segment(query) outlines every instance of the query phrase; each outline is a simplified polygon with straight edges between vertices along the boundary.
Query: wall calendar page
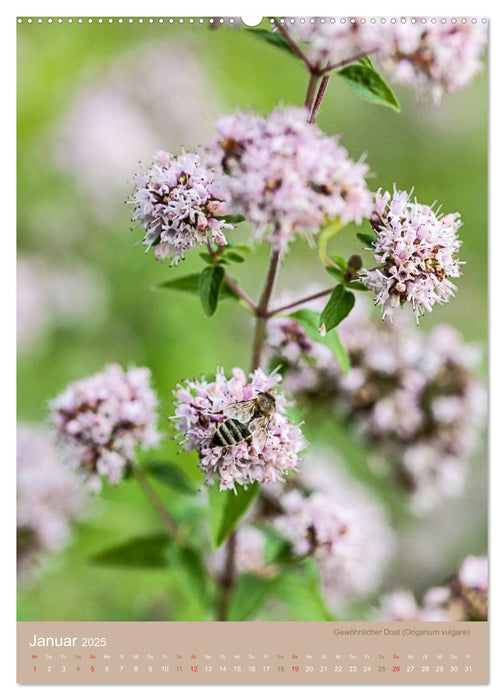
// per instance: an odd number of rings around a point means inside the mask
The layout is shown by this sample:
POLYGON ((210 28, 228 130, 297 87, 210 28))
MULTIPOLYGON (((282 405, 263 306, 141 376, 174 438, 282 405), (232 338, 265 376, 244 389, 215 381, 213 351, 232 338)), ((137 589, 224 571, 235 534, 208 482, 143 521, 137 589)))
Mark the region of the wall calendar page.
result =
POLYGON ((488 684, 487 441, 487 94, 489 21, 480 16, 188 17, 24 17, 17 17, 18 183, 17 304, 18 391, 17 460, 17 681, 26 684, 488 684))

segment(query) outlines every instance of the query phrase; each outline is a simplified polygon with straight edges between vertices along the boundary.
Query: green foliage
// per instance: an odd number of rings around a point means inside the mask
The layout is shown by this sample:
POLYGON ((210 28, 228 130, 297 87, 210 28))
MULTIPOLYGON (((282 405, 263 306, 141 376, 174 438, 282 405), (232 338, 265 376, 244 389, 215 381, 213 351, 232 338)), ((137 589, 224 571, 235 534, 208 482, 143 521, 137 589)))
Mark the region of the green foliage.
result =
POLYGON ((224 280, 225 274, 224 268, 219 265, 205 267, 200 275, 199 286, 199 294, 204 313, 209 317, 213 316, 217 308, 220 291, 224 280))
POLYGON ((389 107, 398 112, 400 111, 400 104, 395 94, 392 89, 378 71, 377 72, 368 57, 354 64, 348 65, 336 72, 358 96, 367 101, 377 104, 389 107))
POLYGON ((263 29, 248 29, 247 31, 249 32, 257 38, 273 46, 282 50, 299 59, 299 57, 281 33, 277 31, 273 32, 271 30, 263 29))
POLYGON ((194 495, 197 490, 193 483, 187 477, 177 464, 172 462, 156 460, 146 464, 143 468, 143 471, 155 478, 160 482, 167 486, 172 490, 183 495, 194 495))
POLYGON ((333 619, 325 606, 320 590, 319 576, 314 564, 307 560, 302 568, 287 568, 272 582, 271 593, 275 596, 287 607, 289 620, 325 621, 333 619))
POLYGON ((224 542, 237 526, 240 520, 245 514, 252 504, 259 492, 259 485, 257 482, 250 486, 246 489, 241 486, 236 486, 236 494, 231 490, 220 491, 218 481, 209 490, 209 510, 210 532, 213 546, 217 548, 224 542))
POLYGON ((262 579, 250 573, 246 573, 239 576, 237 580, 231 601, 228 618, 232 621, 245 621, 254 617, 264 602, 274 590, 272 581, 262 579))
POLYGON ((201 553, 192 546, 173 543, 168 549, 168 556, 169 564, 176 573, 181 585, 199 600, 203 602, 208 598, 210 581, 201 553))
POLYGON ((156 533, 151 535, 132 538, 115 546, 106 549, 91 556, 91 562, 97 564, 104 564, 110 566, 135 567, 165 568, 169 560, 170 538, 167 533, 156 533))
POLYGON ((376 235, 372 234, 368 234, 360 232, 356 233, 356 235, 359 239, 369 247, 373 248, 375 243, 376 243, 376 235))
POLYGON ((355 298, 351 292, 346 290, 343 285, 337 285, 334 289, 327 303, 320 316, 320 325, 325 327, 326 332, 329 332, 339 325, 348 315, 354 306, 355 298))
POLYGON ((308 309, 301 309, 288 315, 298 321, 305 331, 309 338, 315 342, 320 343, 328 347, 332 352, 338 361, 345 375, 349 370, 350 366, 350 360, 347 352, 343 345, 339 336, 335 329, 325 335, 321 334, 319 328, 319 314, 315 311, 308 309))
MULTIPOLYGON (((340 271, 344 273, 347 269, 347 263, 344 257, 341 255, 337 253, 331 253, 330 257, 340 271)), ((331 268, 328 268, 328 271, 331 272, 331 268)))
MULTIPOLYGON (((166 280, 157 284, 157 288, 166 289, 185 292, 189 294, 196 295, 200 295, 200 281, 201 273, 198 272, 173 279, 166 280)), ((234 299, 238 299, 238 296, 224 280, 219 292, 219 298, 222 300, 230 298, 234 299)))

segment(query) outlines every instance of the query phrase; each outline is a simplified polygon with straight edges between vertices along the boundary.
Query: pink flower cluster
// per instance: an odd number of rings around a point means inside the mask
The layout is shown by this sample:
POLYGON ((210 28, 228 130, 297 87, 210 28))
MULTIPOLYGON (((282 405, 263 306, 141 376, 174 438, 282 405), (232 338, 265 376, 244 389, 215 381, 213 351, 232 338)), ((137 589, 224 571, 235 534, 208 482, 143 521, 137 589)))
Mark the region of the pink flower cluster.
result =
POLYGON ((379 586, 386 566, 389 562, 395 547, 395 539, 381 506, 365 489, 347 478, 333 453, 315 452, 307 458, 302 477, 294 490, 288 490, 277 499, 282 513, 273 519, 273 524, 282 536, 292 543, 293 551, 300 556, 312 556, 320 568, 323 594, 332 610, 339 611, 351 599, 369 594, 379 586))
POLYGON ((413 593, 408 590, 399 589, 382 597, 376 616, 377 620, 389 622, 411 621, 432 622, 441 622, 450 620, 448 613, 441 608, 440 601, 428 599, 424 600, 422 605, 419 606, 413 593))
POLYGON ((306 53, 312 64, 319 68, 325 68, 366 52, 387 75, 394 82, 412 86, 419 95, 430 97, 438 103, 444 93, 450 93, 464 88, 482 68, 481 57, 484 51, 487 39, 486 26, 479 21, 475 23, 463 23, 460 18, 445 18, 445 23, 439 18, 418 18, 406 17, 373 23, 368 19, 356 17, 340 18, 306 18, 304 24, 297 18, 294 25, 286 25, 294 37, 306 43, 306 53))
POLYGON ((403 311, 395 325, 371 322, 368 309, 358 304, 351 316, 343 321, 338 330, 350 357, 351 367, 347 375, 343 375, 335 359, 327 355, 327 348, 308 339, 300 325, 293 319, 275 319, 270 322, 268 341, 271 363, 283 365, 285 390, 296 398, 316 402, 325 401, 352 423, 360 434, 385 457, 400 484, 410 495, 412 510, 420 515, 430 510, 445 498, 459 495, 465 484, 469 457, 474 452, 486 412, 486 392, 476 372, 480 357, 476 348, 464 342, 453 328, 441 324, 425 335, 412 327, 403 311))
POLYGON ((106 477, 110 483, 117 483, 123 477, 127 464, 134 460, 135 448, 139 445, 147 447, 157 444, 159 438, 156 428, 156 414, 157 398, 150 385, 150 371, 146 368, 131 368, 126 372, 118 365, 107 365, 102 371, 72 384, 51 403, 52 421, 63 444, 67 448, 69 460, 79 466, 87 474, 89 487, 98 491, 101 483, 100 476, 106 477))
POLYGON ((450 93, 465 88, 470 81, 482 68, 481 58, 487 42, 486 26, 480 22, 463 24, 459 17, 454 24, 449 17, 445 23, 436 18, 426 18, 427 22, 423 25, 419 19, 413 23, 410 18, 404 23, 388 24, 388 29, 381 29, 381 44, 378 60, 380 66, 394 82, 413 86, 419 95, 431 97, 437 104, 445 93, 450 93))
POLYGON ((231 378, 227 379, 222 369, 218 370, 214 381, 198 380, 187 380, 174 391, 175 401, 175 420, 182 444, 187 451, 196 451, 200 459, 199 465, 206 478, 207 484, 212 484, 218 477, 221 490, 234 489, 236 484, 245 486, 256 482, 272 484, 282 481, 289 472, 297 470, 300 458, 299 454, 306 446, 301 430, 289 421, 285 412, 286 401, 276 388, 282 379, 279 374, 266 375, 260 368, 251 374, 249 380, 241 369, 236 368, 231 371, 231 378), (219 425, 225 421, 224 409, 234 403, 251 399, 261 392, 271 392, 275 393, 276 409, 269 426, 267 442, 259 454, 252 443, 243 441, 231 446, 212 445, 212 440, 219 425))
POLYGON ((295 18, 295 24, 286 24, 286 29, 296 39, 306 44, 303 48, 311 64, 316 68, 321 69, 349 59, 364 52, 374 52, 382 42, 381 35, 384 29, 368 22, 360 22, 358 18, 341 18, 306 17, 303 22, 300 18, 295 18))
POLYGON ((64 464, 48 434, 40 428, 26 425, 19 425, 17 433, 17 520, 18 566, 21 577, 29 576, 47 553, 59 551, 69 539, 71 526, 83 513, 86 503, 86 494, 81 478, 64 464))
POLYGON ((278 108, 265 118, 249 113, 238 113, 220 118, 216 125, 220 136, 209 148, 208 156, 215 167, 221 166, 224 172, 224 186, 229 193, 234 213, 243 215, 256 226, 256 234, 261 237, 270 224, 273 230, 267 235, 267 240, 283 251, 296 233, 316 233, 325 222, 339 217, 343 224, 353 221, 359 222, 370 214, 372 207, 371 196, 364 178, 369 167, 361 162, 354 162, 336 137, 325 136, 317 127, 308 123, 305 110, 293 107, 282 108, 278 108))
POLYGON ((383 597, 376 616, 378 620, 389 621, 460 621, 469 620, 482 621, 487 619, 488 613, 488 562, 485 556, 468 556, 463 562, 457 575, 451 578, 447 584, 428 589, 423 598, 421 607, 417 603, 415 597, 409 590, 397 590, 383 597))
POLYGON ((220 245, 226 245, 224 230, 234 227, 220 218, 227 213, 226 195, 219 186, 211 169, 202 164, 198 155, 184 153, 177 157, 163 151, 157 151, 153 164, 146 172, 136 177, 132 202, 134 206, 133 221, 138 221, 145 233, 142 243, 148 250, 154 245, 156 257, 159 261, 169 257, 174 264, 185 257, 186 251, 213 241, 220 245))
POLYGON ((454 294, 456 287, 450 279, 460 277, 460 265, 457 254, 462 244, 456 234, 462 223, 458 213, 441 216, 430 207, 411 200, 409 192, 394 189, 393 193, 377 191, 374 211, 371 220, 376 236, 372 251, 378 267, 360 272, 361 280, 376 294, 375 303, 383 308, 383 317, 392 318, 395 310, 401 305, 410 303, 417 319, 426 312, 431 312, 435 303, 447 303, 454 294))

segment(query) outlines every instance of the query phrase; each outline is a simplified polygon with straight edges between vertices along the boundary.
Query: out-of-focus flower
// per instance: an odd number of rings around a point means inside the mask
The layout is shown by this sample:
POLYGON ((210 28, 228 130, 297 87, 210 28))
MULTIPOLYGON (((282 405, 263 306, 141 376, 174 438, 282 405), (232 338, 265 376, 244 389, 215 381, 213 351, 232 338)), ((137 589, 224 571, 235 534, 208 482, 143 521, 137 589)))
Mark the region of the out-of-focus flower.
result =
POLYGON ((375 619, 387 622, 404 621, 411 622, 415 621, 430 622, 450 621, 450 616, 439 605, 437 600, 435 605, 427 605, 419 606, 413 593, 407 590, 398 590, 383 596, 376 614, 375 619))
POLYGON ((394 470, 400 484, 410 493, 412 510, 419 515, 426 513, 445 498, 459 495, 465 485, 468 460, 474 450, 486 413, 486 392, 476 373, 480 358, 476 347, 465 343, 453 328, 442 325, 425 334, 412 327, 406 312, 401 312, 395 324, 383 323, 376 324, 369 318, 369 311, 360 305, 356 305, 353 313, 337 328, 350 357, 351 367, 347 375, 342 374, 336 360, 329 355, 326 348, 308 338, 299 324, 293 319, 274 319, 269 323, 268 350, 273 363, 282 367, 285 389, 297 399, 318 403, 327 402, 351 421, 372 446, 380 450, 394 470))
POLYGON ((463 562, 457 575, 451 578, 447 584, 428 589, 424 595, 421 608, 417 605, 414 595, 408 591, 397 591, 383 597, 377 615, 377 619, 388 621, 400 620, 443 621, 486 620, 488 615, 488 563, 486 557, 469 556, 463 562))
POLYGON ((344 474, 333 454, 323 452, 315 453, 307 458, 302 477, 298 482, 299 487, 280 496, 278 502, 282 513, 273 519, 273 525, 292 545, 293 551, 300 556, 312 556, 320 568, 323 593, 331 608, 338 611, 351 599, 369 594, 379 586, 386 566, 390 560, 395 546, 395 538, 380 504, 361 486, 350 481, 344 474))
POLYGON ((332 398, 337 388, 337 379, 338 375, 334 355, 326 346, 311 340, 306 334, 301 326, 295 319, 278 316, 269 320, 267 328, 267 351, 270 357, 271 366, 281 366, 284 374, 284 381, 283 385, 286 392, 295 396, 312 397, 316 400, 321 401, 327 397, 332 398))
POLYGON ((312 65, 320 69, 368 52, 370 56, 392 81, 412 86, 419 95, 431 97, 435 102, 439 102, 443 94, 463 89, 482 68, 481 58, 487 41, 486 26, 481 23, 463 23, 460 18, 430 18, 420 18, 404 17, 399 20, 373 23, 367 18, 349 17, 345 18, 304 18, 304 23, 297 17, 294 24, 286 25, 287 30, 296 38, 306 43, 306 54, 312 65))
POLYGON ((216 122, 220 137, 208 148, 208 156, 211 163, 222 168, 225 174, 224 185, 229 192, 234 213, 244 215, 256 228, 256 236, 262 236, 269 224, 273 229, 266 238, 282 252, 296 233, 315 234, 326 221, 339 218, 343 224, 353 221, 359 222, 370 214, 372 207, 371 196, 364 178, 369 167, 361 162, 354 162, 336 137, 325 136, 317 127, 308 123, 305 110, 293 107, 282 109, 278 108, 265 118, 242 112, 222 117, 216 122))
POLYGON ((99 317, 102 311, 105 294, 103 281, 97 273, 81 265, 75 265, 71 269, 54 267, 42 261, 29 258, 19 258, 17 262, 17 342, 20 349, 28 349, 40 340, 48 326, 55 324, 65 324, 80 323, 88 319, 99 317))
POLYGON ((39 427, 24 425, 19 425, 17 433, 17 516, 18 568, 20 576, 25 577, 30 575, 46 554, 60 550, 69 540, 71 524, 79 518, 85 509, 86 501, 86 493, 81 478, 64 464, 49 435, 39 427))
POLYGON ((443 24, 439 19, 434 23, 430 17, 424 25, 418 20, 413 23, 409 17, 405 23, 388 23, 387 29, 382 29, 380 50, 378 56, 378 63, 394 82, 412 86, 419 95, 431 97, 438 104, 443 95, 465 88, 470 81, 482 68, 481 58, 487 42, 486 26, 480 22, 463 24, 460 18, 447 18, 443 24))
POLYGON ((481 591, 486 592, 488 588, 488 562, 487 557, 481 556, 468 556, 462 563, 458 575, 458 580, 463 587, 476 589, 481 591))
POLYGON ((468 556, 464 560, 457 574, 448 583, 441 587, 427 591, 424 600, 429 601, 436 597, 440 599, 443 608, 452 620, 471 620, 482 621, 487 619, 488 615, 488 562, 486 556, 468 556))
POLYGON ((183 382, 174 392, 176 406, 174 419, 183 445, 187 451, 196 451, 200 458, 199 466, 205 475, 207 484, 212 484, 218 477, 221 490, 234 489, 236 484, 247 485, 255 482, 273 484, 283 480, 287 473, 298 468, 299 454, 306 446, 300 428, 289 421, 285 412, 285 399, 276 389, 282 378, 278 374, 266 375, 260 368, 251 374, 249 380, 241 369, 234 368, 228 380, 221 368, 217 372, 215 381, 209 382, 204 379, 183 382), (258 453, 252 442, 242 441, 230 446, 211 445, 217 429, 226 419, 224 410, 232 404, 254 398, 261 392, 267 393, 274 391, 276 408, 268 428, 266 445, 258 453))
POLYGON ((55 130, 54 143, 55 158, 60 168, 74 177, 96 216, 103 220, 116 220, 130 189, 129 181, 139 161, 144 162, 162 144, 166 150, 178 151, 183 143, 193 148, 211 138, 213 123, 218 113, 217 102, 197 52, 187 43, 172 41, 167 45, 150 43, 134 50, 123 53, 106 67, 101 63, 97 69, 96 78, 88 81, 78 90, 70 103, 68 110, 55 130))
MULTIPOLYGON (((264 554, 266 540, 265 536, 261 530, 248 524, 243 524, 236 532, 235 552, 234 559, 234 565, 238 573, 251 573, 260 578, 270 578, 275 572, 275 567, 271 565, 266 565, 264 554)), ((218 578, 223 576, 226 568, 227 546, 224 545, 212 553, 208 560, 208 565, 213 574, 218 578)))
POLYGON ((456 286, 450 279, 460 277, 460 263, 457 256, 461 243, 456 234, 462 223, 458 213, 441 215, 430 207, 411 200, 408 192, 394 189, 393 193, 377 191, 371 222, 377 237, 372 245, 377 267, 371 270, 363 270, 360 274, 362 281, 376 294, 375 303, 383 308, 383 317, 392 318, 396 309, 406 302, 410 303, 417 319, 426 312, 431 312, 435 303, 447 303, 456 291, 456 286))
POLYGON ((444 499, 460 495, 466 482, 468 460, 474 450, 486 413, 486 392, 476 372, 480 360, 478 349, 465 343, 455 329, 440 324, 427 334, 422 334, 401 321, 396 325, 353 324, 350 318, 340 326, 341 336, 350 354, 352 367, 348 375, 341 377, 338 404, 340 410, 357 424, 359 431, 368 438, 371 444, 379 447, 395 467, 399 482, 410 493, 412 510, 419 515, 425 514, 444 499))
POLYGON ((361 23, 360 18, 352 17, 345 18, 325 17, 307 17, 305 18, 295 18, 295 23, 286 23, 286 28, 293 37, 305 43, 306 55, 314 67, 321 69, 349 59, 363 52, 374 51, 382 44, 381 27, 371 24, 367 21, 361 23))
POLYGON ((139 445, 147 447, 157 444, 159 438, 156 428, 157 417, 156 412, 157 398, 150 384, 151 373, 146 367, 132 368, 126 372, 118 365, 107 365, 102 371, 72 384, 51 403, 52 421, 63 444, 67 448, 69 460, 83 470, 88 476, 89 487, 94 490, 100 490, 100 476, 106 477, 110 483, 117 483, 123 477, 126 465, 134 459, 135 448, 139 445))
POLYGON ((135 178, 135 188, 132 200, 134 207, 133 219, 146 231, 142 242, 148 250, 153 246, 157 260, 169 258, 176 264, 180 259, 184 259, 187 251, 201 245, 214 242, 223 246, 227 243, 223 231, 234 227, 217 217, 227 214, 226 195, 217 182, 213 172, 202 164, 198 155, 184 153, 177 157, 163 151, 158 151, 153 163, 147 171, 135 178))

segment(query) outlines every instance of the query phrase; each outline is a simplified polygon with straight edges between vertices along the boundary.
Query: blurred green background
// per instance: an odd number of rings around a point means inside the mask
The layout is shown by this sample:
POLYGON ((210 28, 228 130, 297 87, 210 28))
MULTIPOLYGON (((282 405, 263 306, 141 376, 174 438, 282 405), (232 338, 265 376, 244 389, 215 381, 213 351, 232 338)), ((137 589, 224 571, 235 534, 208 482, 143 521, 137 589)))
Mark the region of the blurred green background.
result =
MULTIPOLYGON (((294 59, 241 30, 194 25, 96 23, 84 24, 21 24, 18 28, 18 241, 20 259, 40 260, 53 269, 87 269, 97 298, 90 312, 77 320, 55 312, 34 342, 20 345, 18 369, 18 419, 23 422, 47 422, 47 401, 73 380, 101 369, 108 361, 149 366, 161 401, 160 428, 168 433, 172 390, 180 379, 214 371, 216 365, 248 367, 252 324, 245 309, 223 302, 213 320, 204 318, 197 298, 153 288, 157 282, 198 269, 202 261, 193 253, 177 270, 158 263, 135 246, 140 234, 130 229, 130 208, 124 205, 138 161, 147 164, 155 148, 192 150, 212 136, 212 124, 218 113, 251 107, 264 114, 278 103, 302 104, 308 78, 294 59)), ((486 344, 487 228, 487 84, 485 70, 464 91, 445 98, 440 107, 418 102, 410 90, 397 89, 402 114, 363 102, 335 77, 330 81, 318 124, 329 133, 343 133, 343 142, 354 159, 365 153, 373 175, 369 187, 414 187, 420 202, 442 202, 444 212, 460 211, 464 222, 462 258, 467 261, 456 299, 421 321, 424 328, 440 322, 454 324, 467 340, 486 344)), ((105 487, 66 549, 51 559, 40 576, 20 586, 18 619, 126 620, 133 619, 201 619, 205 614, 197 598, 178 585, 175 572, 113 569, 88 564, 90 554, 129 537, 160 529, 156 517, 134 483, 128 482, 117 488, 105 487)), ((402 584, 420 591, 453 572, 464 555, 486 551, 486 470, 484 453, 475 457, 471 481, 464 499, 448 503, 424 520, 410 520, 382 482, 376 482, 367 469, 365 452, 343 429, 316 421, 307 421, 305 433, 312 442, 329 440, 346 460, 348 468, 371 487, 388 506, 393 523, 401 529, 401 545, 385 586, 402 584)), ((278 291, 331 284, 314 251, 300 240, 294 244, 282 271, 278 291)), ((255 298, 261 286, 268 250, 258 247, 246 264, 234 271, 245 289, 255 298)), ((177 454, 178 447, 166 434, 160 453, 178 460, 192 477, 199 478, 194 456, 177 454)), ((338 250, 346 254, 358 251, 354 230, 350 226, 338 239, 338 250)), ((171 494, 159 486, 160 493, 171 508, 171 494)), ((247 231, 234 234, 235 240, 247 238, 247 231)))

